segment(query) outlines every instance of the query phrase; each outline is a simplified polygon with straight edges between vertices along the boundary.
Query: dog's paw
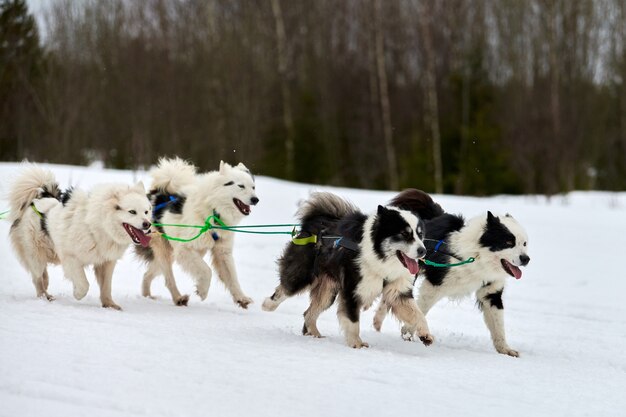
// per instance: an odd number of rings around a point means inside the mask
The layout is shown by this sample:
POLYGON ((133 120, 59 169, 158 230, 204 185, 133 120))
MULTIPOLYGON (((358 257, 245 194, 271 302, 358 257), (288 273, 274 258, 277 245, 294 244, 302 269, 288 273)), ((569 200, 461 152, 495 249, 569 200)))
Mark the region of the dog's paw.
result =
POLYGON ((174 300, 175 305, 178 306, 187 306, 189 301, 189 295, 182 295, 181 297, 176 300, 174 300))
POLYGON ((426 346, 430 346, 434 341, 434 337, 432 335, 428 334, 424 335, 420 335, 419 338, 422 343, 426 346))
POLYGON ((501 347, 497 348, 497 351, 502 354, 505 354, 512 357, 519 357, 519 352, 506 346, 507 347, 501 347))
POLYGON ((324 338, 317 329, 309 329, 307 325, 305 324, 303 325, 302 334, 306 336, 311 336, 315 338, 324 338))
POLYGON ((118 305, 112 301, 106 301, 108 302, 103 302, 102 305, 103 308, 109 308, 120 311, 123 309, 118 305))
POLYGON ((44 298, 48 301, 51 302, 55 300, 55 297, 51 295, 46 292, 45 291, 37 297, 44 298))
POLYGON ((80 300, 84 298, 88 292, 89 288, 89 284, 87 282, 84 284, 75 284, 73 290, 73 294, 76 300, 80 300))
POLYGON ((350 344, 351 347, 355 349, 368 348, 369 348, 369 344, 360 340, 350 344))
POLYGON ((415 339, 415 328, 409 328, 408 326, 404 325, 401 329, 401 336, 403 340, 408 341, 414 341, 415 339))
POLYGON ((203 301, 207 298, 209 289, 209 287, 197 286, 196 289, 196 293, 201 299, 203 301))
POLYGON ((262 305, 262 310, 270 312, 276 310, 279 304, 270 298, 272 297, 267 297, 264 301, 262 305))
POLYGON ((250 298, 246 296, 243 296, 236 299, 235 300, 235 301, 239 306, 240 307, 244 309, 247 309, 250 304, 254 301, 250 298))

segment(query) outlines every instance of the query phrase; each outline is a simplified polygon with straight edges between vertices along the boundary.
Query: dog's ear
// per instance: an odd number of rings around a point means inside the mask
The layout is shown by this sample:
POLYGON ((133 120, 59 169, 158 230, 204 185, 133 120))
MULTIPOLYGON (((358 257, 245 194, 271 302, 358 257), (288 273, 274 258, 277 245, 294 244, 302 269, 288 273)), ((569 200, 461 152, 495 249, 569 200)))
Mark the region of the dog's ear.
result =
POLYGON ((509 213, 507 213, 506 212, 505 217, 512 218, 514 217, 509 213))
POLYGON ((138 181, 133 187, 133 190, 135 190, 141 193, 141 194, 145 194, 145 187, 142 181, 138 181))
POLYGON ((488 211, 487 218, 487 224, 495 224, 500 222, 499 218, 491 213, 491 211, 488 211))
POLYGON ((249 172, 248 168, 241 162, 236 166, 236 167, 246 172, 249 172))
POLYGON ((386 213, 387 209, 383 206, 382 205, 378 205, 377 213, 378 215, 382 215, 382 214, 386 213))
POLYGON ((222 160, 220 162, 219 174, 226 174, 227 172, 231 167, 230 165, 222 160))

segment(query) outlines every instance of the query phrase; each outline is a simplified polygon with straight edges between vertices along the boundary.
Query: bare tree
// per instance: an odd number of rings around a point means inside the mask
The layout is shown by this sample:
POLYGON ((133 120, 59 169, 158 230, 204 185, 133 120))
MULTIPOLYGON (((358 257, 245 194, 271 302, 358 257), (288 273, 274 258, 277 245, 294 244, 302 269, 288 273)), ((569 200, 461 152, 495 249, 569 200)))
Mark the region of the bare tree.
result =
POLYGON ((387 72, 385 64, 384 30, 382 23, 382 0, 374 0, 375 38, 375 53, 378 78, 379 93, 383 130, 383 136, 385 147, 387 161, 388 179, 388 187, 391 189, 399 189, 399 184, 398 171, 395 148, 393 140, 393 135, 387 76, 387 72))

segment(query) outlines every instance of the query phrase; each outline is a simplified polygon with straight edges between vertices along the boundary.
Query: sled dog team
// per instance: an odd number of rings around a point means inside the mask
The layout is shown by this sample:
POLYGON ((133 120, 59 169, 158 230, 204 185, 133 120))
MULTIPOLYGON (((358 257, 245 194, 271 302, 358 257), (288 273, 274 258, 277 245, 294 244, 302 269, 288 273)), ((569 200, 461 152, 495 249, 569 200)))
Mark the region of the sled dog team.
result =
MULTIPOLYGON (((338 319, 348 345, 355 348, 368 347, 360 336, 360 313, 380 298, 373 325, 379 331, 389 311, 402 323, 401 335, 404 340, 420 339, 426 346, 434 342, 424 315, 442 298, 458 298, 474 293, 498 353, 518 356, 518 352, 509 346, 505 338, 502 296, 507 277, 521 278, 520 266, 528 265, 527 236, 521 225, 510 215, 497 216, 491 213, 466 220, 462 216, 447 213, 427 194, 413 188, 400 193, 386 205, 380 205, 374 213, 364 214, 350 202, 332 193, 316 191, 300 204, 297 214, 300 225, 299 238, 308 238, 309 244, 288 243, 279 259, 279 284, 262 305, 264 311, 273 311, 290 296, 309 292, 310 304, 304 314, 303 334, 322 338, 317 325, 318 316, 336 302, 338 319), (424 277, 415 300, 413 286, 420 272, 424 277)), ((253 301, 241 290, 233 257, 234 232, 214 229, 193 240, 199 230, 170 226, 176 224, 202 225, 209 216, 214 216, 230 227, 237 225, 259 201, 256 193, 254 176, 241 162, 235 167, 221 161, 218 171, 199 173, 195 166, 179 158, 164 159, 151 171, 152 183, 147 193, 141 182, 131 186, 120 184, 98 185, 88 192, 70 188, 62 192, 52 172, 27 163, 15 181, 10 192, 10 238, 18 259, 30 274, 38 297, 54 299, 48 292, 47 264, 61 264, 65 276, 73 283, 73 296, 80 301, 90 290, 84 267, 93 266, 103 307, 121 309, 112 299, 111 286, 115 266, 130 244, 146 264, 141 295, 151 298, 151 284, 155 277, 162 275, 175 305, 188 305, 189 296, 178 291, 172 267, 175 261, 193 278, 197 293, 202 300, 206 299, 214 271, 240 307, 245 308, 253 301), (162 233, 182 240, 165 240, 162 233), (210 251, 211 267, 204 259, 210 251)))

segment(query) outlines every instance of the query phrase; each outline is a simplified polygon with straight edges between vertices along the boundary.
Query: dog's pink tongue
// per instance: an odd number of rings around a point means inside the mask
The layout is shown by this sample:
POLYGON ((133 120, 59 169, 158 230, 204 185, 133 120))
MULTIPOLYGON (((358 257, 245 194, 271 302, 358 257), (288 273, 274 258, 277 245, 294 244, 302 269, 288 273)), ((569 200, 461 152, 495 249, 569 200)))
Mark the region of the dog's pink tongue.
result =
POLYGON ((418 261, 414 259, 407 256, 403 253, 402 253, 406 266, 410 273, 413 275, 417 274, 419 271, 419 266, 418 261))
POLYGON ((143 247, 148 247, 151 239, 151 237, 145 234, 141 231, 137 229, 136 228, 136 233, 139 239, 140 243, 143 247))
POLYGON ((514 265, 510 264, 509 263, 510 270, 513 272, 515 279, 521 279, 522 275, 522 272, 520 268, 514 265))

